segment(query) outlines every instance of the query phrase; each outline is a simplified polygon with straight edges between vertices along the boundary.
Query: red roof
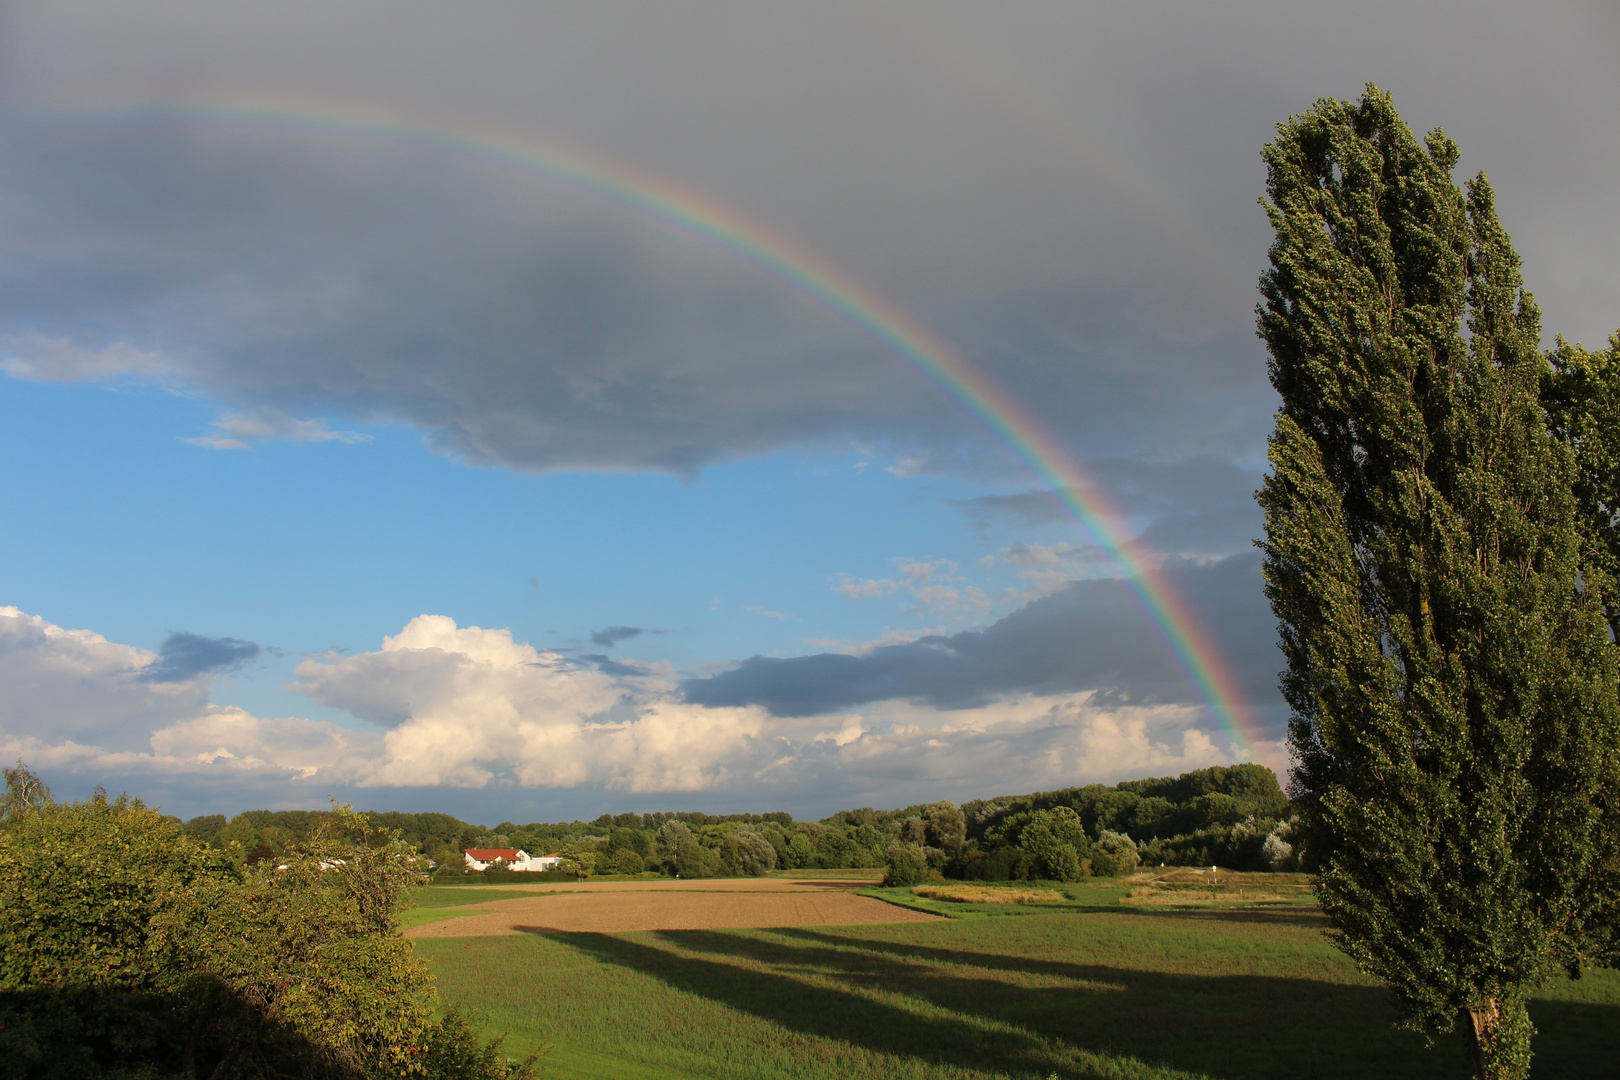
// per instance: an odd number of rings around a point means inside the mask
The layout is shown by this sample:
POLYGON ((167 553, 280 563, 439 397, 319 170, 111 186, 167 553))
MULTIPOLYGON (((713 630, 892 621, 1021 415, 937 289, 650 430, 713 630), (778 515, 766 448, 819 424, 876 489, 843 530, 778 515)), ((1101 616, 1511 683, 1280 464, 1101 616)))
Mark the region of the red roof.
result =
POLYGON ((480 862, 491 862, 498 859, 509 862, 515 861, 520 853, 520 849, 466 849, 465 854, 480 862))

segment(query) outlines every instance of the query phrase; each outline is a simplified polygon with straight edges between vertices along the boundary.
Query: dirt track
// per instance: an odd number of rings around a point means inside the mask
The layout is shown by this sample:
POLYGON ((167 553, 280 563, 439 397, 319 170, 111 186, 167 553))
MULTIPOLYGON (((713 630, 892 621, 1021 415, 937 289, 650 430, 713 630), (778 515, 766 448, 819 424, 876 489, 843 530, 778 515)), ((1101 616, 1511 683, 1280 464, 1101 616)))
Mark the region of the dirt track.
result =
POLYGON ((814 882, 750 879, 678 882, 559 883, 554 895, 521 897, 505 900, 490 898, 486 887, 468 901, 482 913, 456 916, 410 928, 404 934, 411 938, 474 937, 517 934, 532 929, 590 932, 837 925, 931 921, 934 916, 853 894, 870 882, 814 882))

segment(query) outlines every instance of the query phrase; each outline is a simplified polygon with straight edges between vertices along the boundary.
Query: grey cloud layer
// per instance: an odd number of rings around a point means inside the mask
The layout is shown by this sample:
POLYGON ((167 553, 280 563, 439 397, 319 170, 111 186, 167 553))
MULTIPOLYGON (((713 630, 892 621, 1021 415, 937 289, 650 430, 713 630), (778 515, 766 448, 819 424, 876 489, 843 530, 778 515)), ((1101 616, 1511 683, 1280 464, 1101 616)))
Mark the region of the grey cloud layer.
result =
POLYGON ((255 429, 323 434, 297 420, 389 420, 415 424, 447 452, 528 469, 699 469, 708 463, 795 446, 857 441, 943 469, 976 473, 1004 467, 957 410, 903 361, 753 265, 611 203, 426 142, 290 125, 169 120, 50 110, 66 104, 208 99, 265 91, 379 107, 450 128, 467 121, 557 140, 682 184, 795 240, 912 312, 969 355, 1081 456, 1256 456, 1271 410, 1248 311, 1265 244, 1257 151, 1275 123, 1322 94, 1354 95, 1369 77, 1390 87, 1414 124, 1444 122, 1465 148, 1465 168, 1490 167, 1551 326, 1596 339, 1618 319, 1620 228, 1607 206, 1620 141, 1611 66, 1615 27, 1598 6, 1372 5, 1351 21, 1334 4, 1235 4, 1204 8, 1026 9, 967 5, 749 9, 697 3, 627 17, 615 6, 439 9, 176 4, 126 7, 59 3, 16 6, 5 28, 0 167, 0 322, 14 375, 73 379, 120 369, 197 390, 248 416, 285 416, 255 429), (1556 56, 1562 78, 1535 76, 1556 56))
MULTIPOLYGON (((1261 517, 1252 496, 1262 477, 1219 458, 1203 456, 1174 463, 1115 458, 1090 464, 1089 471, 1123 517, 1143 522, 1138 542, 1150 551, 1197 556, 1223 555, 1245 549, 1261 530, 1261 517)), ((1017 525, 1043 525, 1067 522, 1070 512, 1050 489, 954 500, 952 504, 982 523, 1001 518, 1017 525)))
MULTIPOLYGON (((1061 591, 1033 602, 984 629, 878 647, 860 655, 826 653, 790 658, 751 657, 729 672, 683 683, 687 701, 708 706, 760 705, 780 716, 807 716, 850 709, 872 702, 903 698, 946 710, 973 707, 1012 694, 1055 695, 1099 690, 1108 700, 1179 705, 1199 698, 1146 616, 1140 598, 1122 580, 1098 579, 1074 582, 1061 591)), ((1247 553, 1207 565, 1187 563, 1171 567, 1167 576, 1213 638, 1250 700, 1274 700, 1277 659, 1274 622, 1260 588, 1259 557, 1247 553)))
POLYGON ((159 648, 159 660, 141 670, 139 677, 142 681, 160 683, 184 682, 202 675, 235 670, 257 658, 262 647, 255 643, 229 637, 213 638, 186 632, 176 632, 170 634, 159 648))

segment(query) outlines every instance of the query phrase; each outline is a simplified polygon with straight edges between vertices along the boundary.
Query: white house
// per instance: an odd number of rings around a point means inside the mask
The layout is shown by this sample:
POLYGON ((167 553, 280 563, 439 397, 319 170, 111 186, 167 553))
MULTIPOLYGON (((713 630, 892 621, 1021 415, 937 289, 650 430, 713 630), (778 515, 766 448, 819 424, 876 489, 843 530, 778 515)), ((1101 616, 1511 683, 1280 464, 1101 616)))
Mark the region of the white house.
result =
POLYGON ((508 869, 516 871, 539 871, 556 869, 560 862, 558 855, 532 856, 520 849, 466 849, 463 854, 468 871, 480 872, 499 861, 508 869))

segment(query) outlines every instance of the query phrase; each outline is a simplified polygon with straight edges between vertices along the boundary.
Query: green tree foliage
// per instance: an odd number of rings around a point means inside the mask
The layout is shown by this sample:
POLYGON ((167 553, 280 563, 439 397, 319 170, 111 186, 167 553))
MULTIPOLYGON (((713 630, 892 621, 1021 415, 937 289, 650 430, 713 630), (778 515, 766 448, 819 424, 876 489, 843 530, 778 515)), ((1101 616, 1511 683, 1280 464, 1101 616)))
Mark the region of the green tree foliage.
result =
MULTIPOLYGON (((954 876, 990 880, 1047 876, 1053 870, 1023 844, 1023 831, 1038 813, 1064 807, 1078 815, 1086 835, 1094 840, 1107 830, 1128 836, 1135 842, 1142 864, 1219 865, 1248 870, 1278 870, 1277 860, 1298 860, 1290 842, 1286 856, 1275 843, 1267 853, 1266 844, 1272 833, 1288 828, 1289 803, 1272 771, 1253 763, 1197 770, 1180 776, 1127 781, 1114 785, 1093 785, 966 803, 961 809, 967 829, 959 855, 949 861, 945 870, 954 876)), ((926 826, 920 817, 900 822, 900 837, 923 844, 926 826)), ((1076 849, 1082 861, 1090 857, 1090 839, 1076 849)), ((1117 864, 1106 858, 1101 864, 1105 870, 1117 864)))
POLYGON ((217 846, 215 842, 228 823, 224 814, 213 814, 195 817, 185 822, 179 829, 182 834, 207 844, 217 846))
POLYGON ((410 1076, 490 1080, 533 1075, 533 1062, 513 1064, 478 1040, 459 1016, 433 1021, 432 977, 397 932, 395 917, 418 865, 412 849, 342 809, 328 815, 283 869, 245 867, 179 830, 178 823, 132 800, 98 794, 87 802, 65 806, 41 803, 0 830, 0 1056, 9 1075, 32 1078, 302 1077, 347 1080, 410 1076))
POLYGON ((1575 466, 1574 494, 1582 536, 1581 570, 1588 588, 1597 594, 1612 632, 1620 636, 1620 332, 1610 338, 1609 349, 1594 353, 1558 337, 1556 348, 1549 353, 1550 368, 1543 377, 1542 396, 1553 434, 1573 450, 1575 466))
POLYGON ((1036 872, 1039 876, 1060 881, 1071 881, 1082 877, 1082 862, 1091 855, 1092 845, 1079 814, 1071 807, 1059 806, 1033 812, 1019 829, 1014 840, 1016 846, 1037 860, 1036 872))
POLYGON ((650 848, 650 839, 647 833, 639 828, 615 826, 609 834, 608 847, 612 850, 629 850, 639 856, 647 856, 650 848))
POLYGON ((1103 829, 1092 851, 1092 861, 1094 872, 1103 876, 1118 876, 1132 873, 1139 864, 1139 855, 1135 843, 1128 835, 1103 829))
POLYGON ((127 987, 138 992, 158 989, 157 974, 148 950, 148 925, 171 893, 210 879, 233 885, 240 875, 220 854, 178 833, 173 822, 134 799, 109 799, 99 790, 90 801, 70 806, 38 805, 0 834, 0 985, 11 987, 127 987))
POLYGON ((858 864, 861 849, 849 832, 835 828, 827 828, 814 838, 813 842, 815 854, 814 865, 821 868, 846 868, 858 864))
POLYGON ((789 839, 787 846, 788 858, 786 862, 786 869, 802 869, 810 866, 815 858, 815 849, 809 838, 802 833, 795 832, 789 839))
POLYGON ((1268 212, 1275 233, 1258 316, 1281 406, 1269 447, 1273 471, 1259 496, 1266 517, 1265 579, 1288 663, 1281 688, 1292 710, 1293 787, 1320 876, 1319 895, 1344 951, 1393 990, 1407 1023, 1436 1032, 1467 1016, 1480 1076, 1522 1077, 1530 1059, 1525 996, 1556 970, 1577 970, 1592 955, 1592 919, 1615 895, 1616 791, 1620 791, 1620 730, 1615 655, 1596 594, 1581 586, 1571 453, 1550 436, 1538 393, 1546 365, 1538 354, 1539 318, 1483 174, 1460 190, 1449 177, 1459 152, 1439 130, 1419 144, 1383 92, 1370 86, 1359 102, 1324 101, 1284 125, 1266 149, 1268 212))
POLYGON ((664 821, 657 832, 655 847, 656 855, 671 873, 683 878, 709 878, 719 876, 722 869, 718 852, 704 847, 692 830, 685 822, 674 818, 664 821))
POLYGON ((633 850, 622 848, 611 852, 611 860, 605 864, 609 873, 632 875, 642 873, 646 869, 644 858, 633 850))
POLYGON ((733 834, 737 849, 737 873, 753 876, 763 876, 776 866, 776 850, 758 829, 746 826, 736 830, 733 834))
POLYGON ((409 1072, 429 1041, 432 978, 397 932, 396 914, 415 875, 410 849, 395 843, 393 835, 371 828, 365 817, 340 808, 277 868, 238 879, 206 877, 161 893, 161 908, 149 921, 149 951, 165 970, 189 972, 192 978, 227 986, 261 1021, 254 1041, 263 1042, 270 1032, 284 1032, 322 1050, 328 1064, 357 1075, 402 1075, 409 1072))
POLYGON ((558 852, 559 858, 558 869, 570 874, 583 881, 596 871, 598 862, 598 853, 581 844, 571 843, 566 845, 558 852))
POLYGON ((16 824, 25 816, 52 804, 52 798, 50 790, 39 777, 26 768, 20 759, 14 768, 1 769, 5 783, 5 792, 0 797, 0 829, 16 824))
POLYGON ((928 860, 919 845, 897 841, 886 851, 884 885, 908 887, 922 883, 928 877, 928 860))
POLYGON ((966 839, 966 819, 957 805, 949 801, 940 801, 929 804, 924 810, 923 819, 926 823, 925 842, 928 846, 941 850, 948 859, 954 859, 959 855, 966 839))

